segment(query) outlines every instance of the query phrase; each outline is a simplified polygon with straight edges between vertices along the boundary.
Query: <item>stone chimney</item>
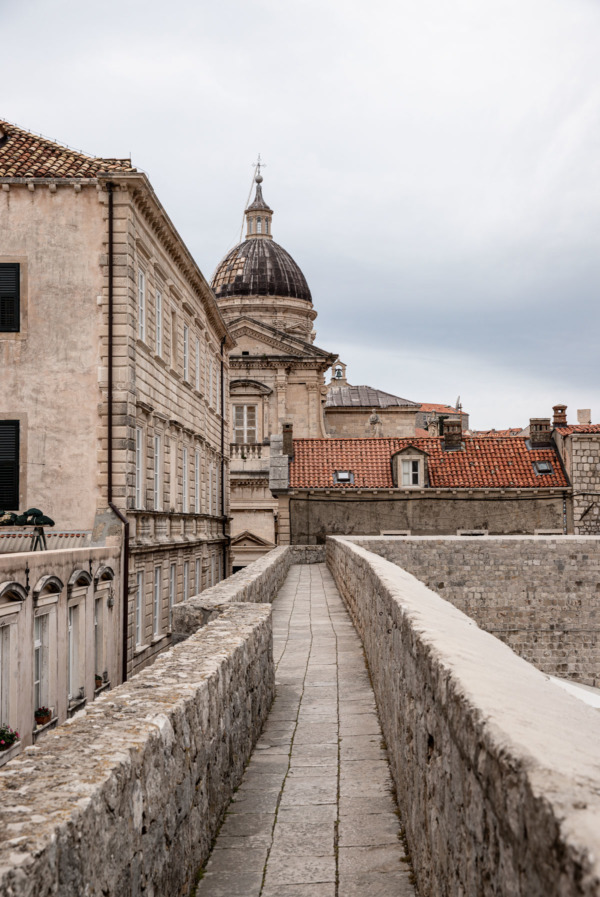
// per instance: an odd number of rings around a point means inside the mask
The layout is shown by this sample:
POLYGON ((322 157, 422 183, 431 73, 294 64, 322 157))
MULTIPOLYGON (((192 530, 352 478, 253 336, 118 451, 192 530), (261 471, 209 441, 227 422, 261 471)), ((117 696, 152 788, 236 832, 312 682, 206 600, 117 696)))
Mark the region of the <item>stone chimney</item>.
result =
POLYGON ((530 432, 530 443, 532 448, 547 446, 551 444, 551 427, 549 418, 531 418, 529 426, 530 432))
POLYGON ((591 425, 591 409, 577 409, 577 418, 578 424, 585 425, 591 425))
POLYGON ((283 437, 283 445, 282 449, 283 453, 291 458, 293 454, 293 423, 285 423, 282 425, 283 437))
POLYGON ((454 419, 448 418, 443 421, 443 444, 444 450, 453 450, 460 449, 462 445, 462 417, 458 419, 454 419))
POLYGON ((553 421, 552 426, 554 427, 567 426, 567 417, 566 413, 567 409, 567 406, 562 404, 558 404, 553 407, 553 421))

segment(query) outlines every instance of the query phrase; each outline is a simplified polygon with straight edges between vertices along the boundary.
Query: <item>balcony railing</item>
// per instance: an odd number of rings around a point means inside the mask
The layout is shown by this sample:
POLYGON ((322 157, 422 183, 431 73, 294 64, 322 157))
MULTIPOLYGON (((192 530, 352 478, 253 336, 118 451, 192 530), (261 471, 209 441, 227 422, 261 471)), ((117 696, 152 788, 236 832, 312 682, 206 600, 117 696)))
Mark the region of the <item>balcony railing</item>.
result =
POLYGON ((231 471, 250 470, 268 470, 269 466, 270 452, 270 446, 259 443, 233 443, 230 445, 231 471))

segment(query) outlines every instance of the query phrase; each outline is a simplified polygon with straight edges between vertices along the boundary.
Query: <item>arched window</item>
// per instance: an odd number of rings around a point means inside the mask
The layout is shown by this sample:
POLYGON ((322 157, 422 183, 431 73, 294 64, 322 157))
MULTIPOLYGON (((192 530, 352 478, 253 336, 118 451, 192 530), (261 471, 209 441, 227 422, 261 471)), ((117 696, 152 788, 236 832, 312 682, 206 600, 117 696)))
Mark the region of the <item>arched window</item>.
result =
POLYGON ((254 219, 250 218, 248 220, 248 234, 252 234, 252 226, 253 220, 254 219))
POLYGON ((335 370, 335 379, 342 379, 343 373, 341 367, 336 367, 335 370))
POLYGON ((265 233, 268 234, 269 234, 269 220, 267 217, 265 220, 265 233))
POLYGON ((257 220, 257 232, 258 234, 262 233, 262 218, 258 217, 257 220))

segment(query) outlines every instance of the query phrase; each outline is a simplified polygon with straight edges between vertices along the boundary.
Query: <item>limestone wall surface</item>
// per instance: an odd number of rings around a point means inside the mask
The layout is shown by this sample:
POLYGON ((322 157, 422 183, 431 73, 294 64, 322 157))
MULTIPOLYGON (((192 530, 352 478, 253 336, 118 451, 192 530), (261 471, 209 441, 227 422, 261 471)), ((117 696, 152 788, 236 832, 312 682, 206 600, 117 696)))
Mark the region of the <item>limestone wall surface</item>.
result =
POLYGON ((190 894, 197 869, 203 864, 229 799, 238 783, 270 706, 274 692, 270 607, 250 604, 230 604, 219 617, 162 656, 128 682, 102 696, 78 716, 0 770, 0 792, 3 811, 0 823, 0 896, 5 897, 172 897, 190 894))
POLYGON ((546 673, 572 679, 588 685, 600 685, 600 538, 571 536, 549 537, 530 537, 360 538, 357 543, 407 570, 444 598, 466 613, 482 627, 507 643, 514 651, 546 673))
POLYGON ((363 640, 421 897, 485 896, 559 897, 600 893, 600 717, 596 711, 562 691, 541 673, 406 571, 343 538, 327 539, 328 563, 363 640))

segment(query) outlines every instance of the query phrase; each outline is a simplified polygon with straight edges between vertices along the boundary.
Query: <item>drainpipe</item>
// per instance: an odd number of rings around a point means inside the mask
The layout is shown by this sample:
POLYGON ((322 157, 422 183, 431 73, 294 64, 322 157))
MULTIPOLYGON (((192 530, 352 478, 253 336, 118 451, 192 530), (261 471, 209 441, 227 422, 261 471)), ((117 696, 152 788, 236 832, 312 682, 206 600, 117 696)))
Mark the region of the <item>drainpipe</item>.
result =
POLYGON ((227 337, 223 337, 220 346, 220 397, 221 429, 221 501, 222 531, 224 539, 223 546, 223 578, 227 578, 228 552, 226 528, 225 501, 225 462, 224 458, 225 446, 225 417, 224 372, 224 367, 223 348, 227 337))
POLYGON ((129 523, 127 519, 113 501, 113 349, 114 339, 113 335, 114 275, 114 248, 113 244, 114 220, 113 183, 107 182, 108 200, 108 440, 108 479, 107 492, 108 506, 123 524, 122 581, 122 681, 127 681, 128 675, 127 663, 128 637, 128 603, 129 583, 128 578, 129 556, 129 523))

